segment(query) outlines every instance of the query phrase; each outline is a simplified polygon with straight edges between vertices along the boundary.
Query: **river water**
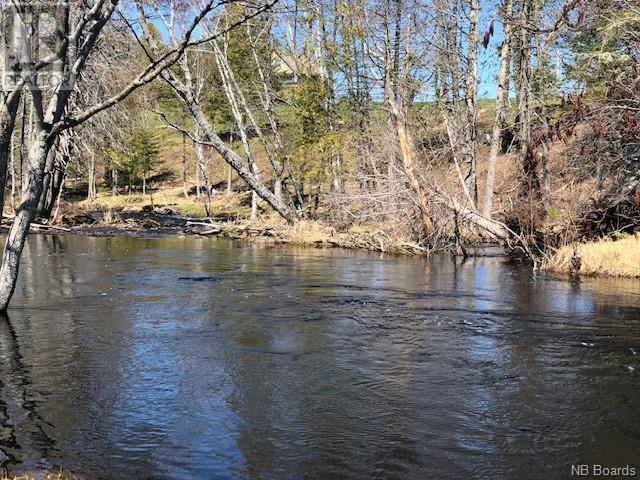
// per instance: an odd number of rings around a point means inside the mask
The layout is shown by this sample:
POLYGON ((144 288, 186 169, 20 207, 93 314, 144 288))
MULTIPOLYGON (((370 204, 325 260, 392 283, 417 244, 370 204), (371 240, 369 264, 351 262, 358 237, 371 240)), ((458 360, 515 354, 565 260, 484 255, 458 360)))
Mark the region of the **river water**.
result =
POLYGON ((604 279, 571 282, 551 275, 533 274, 530 267, 499 258, 454 259, 440 256, 429 260, 344 251, 243 246, 213 239, 171 237, 156 239, 32 236, 28 239, 20 279, 7 322, 0 322, 0 446, 13 469, 62 466, 92 479, 214 479, 218 478, 289 479, 568 478, 573 464, 632 465, 640 464, 640 281, 604 279))

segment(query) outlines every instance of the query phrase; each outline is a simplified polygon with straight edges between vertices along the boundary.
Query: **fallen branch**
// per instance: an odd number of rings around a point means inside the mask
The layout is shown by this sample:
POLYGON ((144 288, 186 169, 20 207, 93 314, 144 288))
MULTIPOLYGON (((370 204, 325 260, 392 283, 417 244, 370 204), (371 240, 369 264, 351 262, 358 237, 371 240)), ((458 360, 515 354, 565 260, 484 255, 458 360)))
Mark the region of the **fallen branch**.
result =
POLYGON ((491 219, 485 217, 476 211, 468 207, 460 205, 451 195, 447 196, 435 186, 428 186, 428 190, 435 200, 476 226, 488 233, 493 238, 505 242, 511 249, 521 248, 528 257, 535 261, 536 258, 529 248, 524 238, 509 228, 504 223, 491 219))
POLYGON ((72 230, 68 228, 51 225, 42 224, 36 223, 32 223, 31 225, 32 227, 50 229, 68 232, 71 232, 72 230))
POLYGON ((212 222, 201 222, 187 221, 186 224, 188 226, 194 225, 197 226, 201 226, 214 227, 219 226, 212 222))
MULTIPOLYGON (((51 229, 56 230, 68 232, 71 232, 72 230, 68 228, 57 226, 38 223, 32 222, 31 225, 32 227, 39 228, 51 229)), ((15 217, 16 216, 12 214, 6 215, 7 214, 3 215, 3 219, 11 220, 6 224, 10 225, 12 224, 15 217)))

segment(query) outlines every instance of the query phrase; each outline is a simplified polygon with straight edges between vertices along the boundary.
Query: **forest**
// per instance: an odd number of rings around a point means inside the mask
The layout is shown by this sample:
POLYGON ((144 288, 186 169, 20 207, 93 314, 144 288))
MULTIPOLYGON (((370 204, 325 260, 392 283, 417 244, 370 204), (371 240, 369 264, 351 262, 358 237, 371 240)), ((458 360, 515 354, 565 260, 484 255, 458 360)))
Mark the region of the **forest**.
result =
POLYGON ((580 253, 573 242, 605 239, 629 242, 640 224, 640 6, 634 0, 382 0, 310 0, 230 1, 144 0, 138 1, 96 0, 92 2, 6 2, 3 6, 3 84, 0 120, 0 177, 8 233, 0 269, 0 308, 6 309, 15 287, 22 248, 31 225, 42 228, 79 223, 114 223, 127 211, 175 214, 203 224, 217 220, 294 228, 300 237, 317 235, 318 231, 356 236, 375 249, 423 252, 450 251, 464 254, 476 244, 499 243, 539 264, 569 244, 566 262, 579 269, 580 253))

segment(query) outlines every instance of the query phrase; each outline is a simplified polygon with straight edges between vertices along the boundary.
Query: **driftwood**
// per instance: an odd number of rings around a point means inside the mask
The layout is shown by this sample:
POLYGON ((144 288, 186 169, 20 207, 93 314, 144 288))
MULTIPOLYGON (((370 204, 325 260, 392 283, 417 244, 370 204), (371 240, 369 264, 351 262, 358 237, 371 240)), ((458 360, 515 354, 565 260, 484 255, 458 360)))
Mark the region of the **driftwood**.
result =
POLYGON ((528 257, 537 263, 538 259, 536 255, 532 252, 526 239, 506 226, 504 223, 484 216, 474 209, 459 203, 453 197, 442 192, 436 186, 430 185, 429 191, 435 200, 470 224, 474 225, 484 231, 494 239, 505 244, 512 250, 520 249, 528 257))
POLYGON ((32 223, 31 226, 36 228, 40 228, 49 229, 67 232, 71 232, 72 230, 68 228, 58 226, 35 223, 32 223))
MULTIPOLYGON (((37 223, 32 221, 31 226, 37 229, 49 229, 67 232, 71 232, 71 229, 63 227, 52 225, 37 223)), ((9 215, 3 215, 2 220, 9 220, 8 224, 11 225, 16 215, 11 214, 9 215)))

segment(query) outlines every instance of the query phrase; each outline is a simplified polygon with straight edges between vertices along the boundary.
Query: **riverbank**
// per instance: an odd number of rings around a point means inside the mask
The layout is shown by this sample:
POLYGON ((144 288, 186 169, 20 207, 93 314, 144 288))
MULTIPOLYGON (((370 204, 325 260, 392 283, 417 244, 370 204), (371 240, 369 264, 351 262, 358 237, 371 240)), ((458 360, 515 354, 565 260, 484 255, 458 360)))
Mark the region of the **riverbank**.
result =
MULTIPOLYGON (((334 228, 318 221, 303 220, 292 226, 275 217, 268 217, 255 220, 235 220, 227 218, 220 220, 184 216, 169 207, 154 207, 150 206, 133 209, 101 209, 64 213, 52 224, 32 224, 32 232, 63 234, 75 234, 95 236, 127 236, 150 237, 169 235, 189 235, 211 237, 254 242, 270 245, 287 245, 320 248, 344 248, 405 255, 428 255, 430 250, 386 231, 378 226, 352 228, 341 233, 334 228)), ((1 227, 6 230, 13 219, 5 218, 1 227)))
POLYGON ((31 472, 14 476, 0 476, 0 480, 82 480, 82 478, 74 475, 62 472, 57 472, 40 471, 36 472, 31 472))
POLYGON ((568 245, 559 249, 550 259, 543 264, 542 269, 548 271, 593 276, 604 276, 640 278, 640 236, 627 236, 616 240, 606 239, 590 242, 568 245))
MULTIPOLYGON (((271 245, 287 245, 317 248, 341 248, 413 256, 426 256, 434 251, 400 237, 378 225, 351 227, 345 232, 319 221, 302 220, 293 227, 275 216, 261 216, 258 220, 235 219, 227 213, 220 212, 212 219, 187 216, 169 206, 142 205, 138 204, 113 208, 100 205, 96 208, 72 209, 63 212, 53 224, 32 224, 32 232, 59 234, 76 234, 100 237, 119 236, 154 237, 169 235, 189 235, 219 238, 271 245)), ((541 270, 564 274, 578 274, 588 276, 604 276, 640 278, 640 237, 628 236, 614 240, 608 239, 564 246, 542 263, 541 270)), ((465 244, 465 251, 469 256, 507 254, 501 246, 484 243, 465 244)), ((440 246, 438 252, 460 253, 456 244, 440 246)), ((12 220, 10 216, 2 221, 1 229, 6 231, 12 220)))

